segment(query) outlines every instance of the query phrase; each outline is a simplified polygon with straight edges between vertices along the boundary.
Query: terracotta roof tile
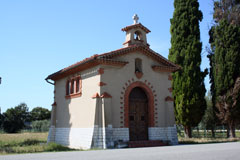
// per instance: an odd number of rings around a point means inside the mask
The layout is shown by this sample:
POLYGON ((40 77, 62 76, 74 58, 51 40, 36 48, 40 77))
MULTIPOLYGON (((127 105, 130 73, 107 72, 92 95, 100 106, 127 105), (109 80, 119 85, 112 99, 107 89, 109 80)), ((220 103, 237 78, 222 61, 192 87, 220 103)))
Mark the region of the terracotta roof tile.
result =
POLYGON ((63 69, 48 76, 46 79, 50 79, 55 80, 63 77, 73 73, 74 72, 76 72, 84 70, 100 64, 109 65, 118 65, 122 66, 128 63, 123 61, 113 60, 112 58, 126 54, 131 53, 133 53, 135 51, 140 51, 144 54, 161 63, 171 68, 175 68, 176 70, 181 67, 171 62, 159 54, 155 52, 148 47, 144 45, 139 44, 135 44, 127 47, 116 50, 98 55, 96 54, 92 56, 67 67, 63 69))
POLYGON ((128 26, 127 26, 123 28, 122 27, 122 31, 127 31, 134 28, 141 28, 142 29, 147 33, 151 32, 151 31, 140 23, 136 24, 135 24, 128 26))

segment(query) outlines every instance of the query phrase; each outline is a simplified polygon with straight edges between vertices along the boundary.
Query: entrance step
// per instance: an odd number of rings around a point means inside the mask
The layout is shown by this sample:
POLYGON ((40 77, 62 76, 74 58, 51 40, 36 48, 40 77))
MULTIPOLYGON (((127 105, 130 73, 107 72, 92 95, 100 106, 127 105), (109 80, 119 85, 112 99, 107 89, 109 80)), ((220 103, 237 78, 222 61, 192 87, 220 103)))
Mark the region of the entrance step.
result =
POLYGON ((169 145, 167 143, 160 140, 147 140, 145 141, 129 141, 128 146, 130 148, 146 147, 152 147, 161 146, 165 146, 169 145))

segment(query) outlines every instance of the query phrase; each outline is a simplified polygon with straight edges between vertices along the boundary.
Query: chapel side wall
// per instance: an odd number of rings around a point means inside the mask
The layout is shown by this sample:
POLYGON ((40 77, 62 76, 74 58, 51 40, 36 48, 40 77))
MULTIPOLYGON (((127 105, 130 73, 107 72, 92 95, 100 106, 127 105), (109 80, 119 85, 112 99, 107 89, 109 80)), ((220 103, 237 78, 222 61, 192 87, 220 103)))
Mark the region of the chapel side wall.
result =
POLYGON ((96 122, 95 116, 96 103, 96 99, 93 99, 92 97, 94 93, 99 93, 99 89, 98 85, 97 85, 100 80, 100 76, 98 73, 98 69, 99 68, 95 67, 94 68, 80 72, 62 79, 55 82, 55 101, 57 105, 56 114, 56 128, 92 128, 96 122), (82 80, 82 94, 80 97, 72 98, 69 99, 65 98, 66 94, 66 82, 68 78, 79 75, 80 73, 82 80))
POLYGON ((149 57, 142 54, 142 53, 137 52, 133 53, 123 56, 117 57, 118 60, 126 61, 130 62, 123 67, 116 67, 102 66, 104 69, 104 73, 101 77, 101 81, 107 84, 101 87, 101 93, 108 92, 112 97, 111 101, 112 101, 111 105, 112 111, 112 122, 108 121, 107 124, 112 124, 113 128, 124 128, 124 96, 126 88, 133 82, 140 81, 148 85, 151 90, 154 91, 154 113, 155 111, 154 119, 154 123, 155 123, 154 127, 170 127, 174 126, 175 122, 173 107, 173 102, 164 100, 168 96, 172 97, 172 95, 168 88, 171 88, 171 81, 169 80, 169 76, 171 73, 153 71, 151 67, 153 65, 160 65, 149 57), (142 58, 142 65, 143 75, 141 79, 138 79, 135 74, 135 58, 142 58), (147 82, 144 81, 147 80, 147 82))

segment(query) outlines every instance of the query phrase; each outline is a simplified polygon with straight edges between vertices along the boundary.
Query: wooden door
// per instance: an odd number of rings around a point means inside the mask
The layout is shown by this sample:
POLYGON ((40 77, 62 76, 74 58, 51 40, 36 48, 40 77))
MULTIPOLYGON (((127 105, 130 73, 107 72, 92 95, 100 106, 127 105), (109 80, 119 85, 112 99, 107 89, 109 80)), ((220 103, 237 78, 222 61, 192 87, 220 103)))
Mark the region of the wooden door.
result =
POLYGON ((135 91, 134 88, 132 92, 137 92, 132 94, 130 92, 129 111, 129 127, 130 141, 135 141, 148 140, 148 109, 147 105, 148 103, 147 98, 143 90, 136 89, 135 91))

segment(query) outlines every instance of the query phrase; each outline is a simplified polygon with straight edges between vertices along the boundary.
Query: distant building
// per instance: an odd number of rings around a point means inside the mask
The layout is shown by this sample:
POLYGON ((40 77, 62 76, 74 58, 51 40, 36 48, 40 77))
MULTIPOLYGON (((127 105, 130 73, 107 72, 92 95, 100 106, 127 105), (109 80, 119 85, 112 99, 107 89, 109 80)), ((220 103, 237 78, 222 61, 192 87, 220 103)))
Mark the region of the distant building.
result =
POLYGON ((126 40, 123 44, 123 48, 106 53, 90 57, 48 76, 46 80, 54 80, 54 102, 52 106, 52 110, 51 127, 49 133, 48 142, 52 141, 60 144, 74 148, 82 148, 86 149, 93 148, 112 148, 117 146, 138 143, 153 144, 158 140, 167 141, 173 144, 178 144, 177 133, 175 123, 171 83, 171 72, 177 71, 179 67, 157 53, 150 49, 147 39, 147 34, 151 31, 137 21, 138 17, 134 15, 134 24, 121 29, 126 32, 126 40))

